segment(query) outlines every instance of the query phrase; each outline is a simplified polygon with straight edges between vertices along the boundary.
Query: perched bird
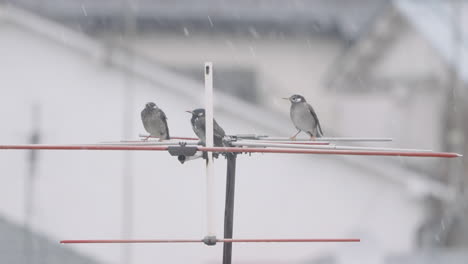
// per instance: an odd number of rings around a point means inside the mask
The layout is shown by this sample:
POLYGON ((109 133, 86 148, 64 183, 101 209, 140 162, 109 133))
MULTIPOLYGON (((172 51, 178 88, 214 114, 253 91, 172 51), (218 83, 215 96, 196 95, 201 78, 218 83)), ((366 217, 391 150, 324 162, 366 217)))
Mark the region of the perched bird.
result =
POLYGON ((144 140, 146 140, 150 137, 158 137, 160 142, 164 139, 170 139, 168 126, 167 123, 167 118, 165 114, 161 109, 157 107, 155 103, 149 101, 141 113, 141 118, 145 129, 150 135, 144 140))
POLYGON ((295 94, 288 98, 282 98, 291 102, 290 117, 294 125, 299 131, 290 139, 295 140, 297 135, 302 131, 310 135, 312 140, 313 140, 317 137, 323 136, 323 134, 318 117, 313 108, 310 104, 308 104, 303 96, 295 94))
MULTIPOLYGON (((205 113, 205 109, 200 108, 192 111, 185 111, 192 114, 191 121, 192 126, 194 133, 198 136, 201 141, 201 142, 204 146, 206 143, 206 138, 205 113)), ((217 120, 213 120, 213 126, 214 146, 219 146, 217 147, 223 146, 223 139, 225 135, 226 135, 224 130, 220 127, 216 121, 217 120)))

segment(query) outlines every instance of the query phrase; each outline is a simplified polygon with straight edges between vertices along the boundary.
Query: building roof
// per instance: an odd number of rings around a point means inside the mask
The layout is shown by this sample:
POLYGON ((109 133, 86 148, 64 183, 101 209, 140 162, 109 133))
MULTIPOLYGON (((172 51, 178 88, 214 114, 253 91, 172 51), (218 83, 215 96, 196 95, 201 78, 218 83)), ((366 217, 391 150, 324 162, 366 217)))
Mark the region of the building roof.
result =
POLYGON ((146 0, 132 1, 130 6, 126 0, 108 1, 98 1, 86 0, 82 1, 64 0, 44 0, 39 2, 32 0, 6 0, 8 2, 60 21, 79 24, 83 28, 88 29, 120 27, 124 26, 125 16, 134 12, 140 28, 146 28, 173 29, 181 27, 194 27, 189 29, 193 31, 197 29, 205 31, 242 32, 248 33, 254 29, 261 32, 274 32, 291 33, 298 32, 311 34, 318 33, 337 34, 345 38, 352 39, 364 24, 370 19, 380 6, 383 0, 330 0, 308 1, 304 0, 292 1, 272 0, 268 1, 262 0, 223 1, 213 0, 203 0, 194 2, 190 0, 156 1, 146 0))
POLYGON ((395 255, 388 257, 385 262, 387 264, 437 264, 441 263, 454 264, 460 264, 465 263, 468 259, 468 253, 464 250, 458 250, 443 248, 436 248, 428 250, 396 256, 398 255, 395 255))
MULTIPOLYGON (((342 86, 346 86, 347 79, 342 77, 349 72, 361 72, 369 65, 354 66, 355 60, 366 56, 371 58, 364 58, 365 61, 373 62, 377 56, 382 56, 391 41, 393 35, 398 34, 399 30, 393 30, 383 33, 376 33, 379 29, 378 22, 391 16, 384 16, 390 10, 397 12, 405 21, 409 25, 435 50, 437 55, 444 62, 453 67, 458 69, 460 79, 465 82, 468 82, 468 28, 461 25, 468 25, 468 2, 464 1, 459 1, 461 6, 460 11, 460 35, 458 39, 454 36, 454 19, 453 6, 451 1, 447 1, 431 0, 427 1, 409 0, 396 0, 391 2, 383 8, 381 14, 375 16, 375 20, 362 30, 361 33, 353 44, 345 47, 330 68, 324 80, 325 85, 329 87, 342 86), (360 49, 359 46, 367 46, 369 38, 373 38, 381 44, 373 45, 371 49, 367 47, 365 52, 360 49), (386 37, 381 35, 386 33, 386 37), (374 37, 378 34, 378 38, 374 37), (345 83, 341 83, 343 79, 345 83)), ((402 25, 393 25, 397 28, 402 25)))
POLYGON ((64 247, 58 243, 43 235, 36 232, 29 232, 22 226, 20 226, 0 216, 0 255, 3 263, 16 264, 41 263, 56 264, 61 264, 65 263, 72 264, 95 264, 100 263, 95 260, 76 251, 68 247, 64 247))
POLYGON ((468 24, 468 1, 460 1, 459 11, 460 15, 459 21, 460 29, 460 38, 457 43, 454 33, 453 18, 455 14, 454 11, 453 1, 449 1, 431 0, 427 1, 405 0, 396 0, 395 5, 421 35, 425 37, 438 52, 441 57, 449 64, 458 69, 460 78, 465 82, 468 82, 468 27, 464 26, 468 24))

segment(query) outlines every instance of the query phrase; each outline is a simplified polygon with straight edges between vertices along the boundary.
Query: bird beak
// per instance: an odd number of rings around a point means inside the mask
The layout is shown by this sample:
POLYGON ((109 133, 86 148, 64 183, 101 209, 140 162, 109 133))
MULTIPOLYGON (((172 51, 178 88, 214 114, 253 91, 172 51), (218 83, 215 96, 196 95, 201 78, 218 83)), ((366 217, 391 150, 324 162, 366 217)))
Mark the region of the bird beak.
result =
POLYGON ((184 111, 191 114, 193 114, 192 111, 186 110, 188 111, 184 111))
POLYGON ((283 98, 281 99, 288 100, 289 100, 289 98, 283 98))

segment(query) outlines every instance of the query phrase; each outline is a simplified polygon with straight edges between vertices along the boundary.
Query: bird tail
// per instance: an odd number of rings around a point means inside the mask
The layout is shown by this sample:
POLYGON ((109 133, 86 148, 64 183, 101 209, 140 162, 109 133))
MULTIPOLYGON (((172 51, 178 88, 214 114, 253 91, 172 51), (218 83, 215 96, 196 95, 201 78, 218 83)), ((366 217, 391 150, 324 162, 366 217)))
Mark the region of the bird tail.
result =
POLYGON ((317 126, 317 130, 318 134, 317 132, 317 137, 322 137, 323 136, 323 132, 320 124, 318 121, 317 126))
POLYGON ((166 139, 169 140, 170 138, 170 136, 168 126, 166 126, 166 133, 165 133, 166 135, 166 139))

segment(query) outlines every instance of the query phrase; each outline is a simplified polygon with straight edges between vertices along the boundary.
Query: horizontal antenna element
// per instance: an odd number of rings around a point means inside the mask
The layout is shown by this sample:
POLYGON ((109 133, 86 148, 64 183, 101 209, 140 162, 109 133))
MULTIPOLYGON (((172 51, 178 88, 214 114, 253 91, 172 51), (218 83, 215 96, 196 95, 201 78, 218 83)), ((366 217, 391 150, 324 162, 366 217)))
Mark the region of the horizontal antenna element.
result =
MULTIPOLYGON (((271 153, 294 154, 315 154, 338 155, 353 155, 376 156, 390 156, 413 157, 426 157, 449 158, 463 157, 460 154, 447 152, 434 152, 421 150, 415 151, 402 151, 390 150, 386 151, 369 149, 361 150, 327 149, 303 149, 285 148, 231 147, 210 147, 196 146, 198 151, 225 153, 271 153)), ((15 150, 24 149, 47 150, 120 150, 143 151, 167 151, 169 146, 130 145, 101 145, 97 144, 89 145, 54 145, 32 144, 25 144, 23 145, 0 145, 0 149, 6 149, 15 150)))
MULTIPOLYGON (((360 239, 348 238, 350 239, 296 239, 291 239, 216 239, 216 242, 221 243, 285 243, 324 242, 360 242, 360 239)), ((158 240, 148 239, 122 240, 117 239, 115 240, 109 239, 111 240, 63 240, 59 243, 66 244, 79 244, 102 243, 204 243, 203 239, 162 239, 158 240)))

